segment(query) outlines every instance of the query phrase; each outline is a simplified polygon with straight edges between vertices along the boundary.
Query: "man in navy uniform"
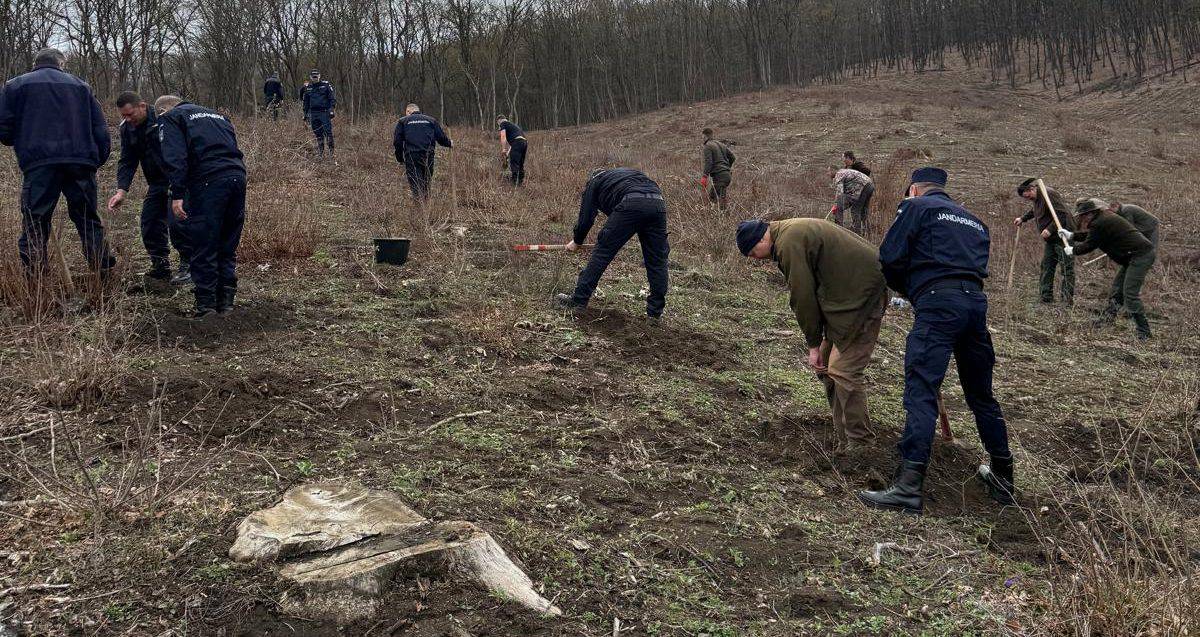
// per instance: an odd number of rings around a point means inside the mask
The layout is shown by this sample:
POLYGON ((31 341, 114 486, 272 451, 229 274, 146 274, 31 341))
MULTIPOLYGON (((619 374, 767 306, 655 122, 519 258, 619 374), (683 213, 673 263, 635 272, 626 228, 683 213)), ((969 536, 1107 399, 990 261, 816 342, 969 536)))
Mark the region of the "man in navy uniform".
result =
POLYGON ((416 104, 407 104, 405 111, 405 116, 399 120, 395 128, 393 141, 396 160, 403 165, 413 196, 419 201, 425 201, 428 197, 435 166, 436 144, 452 149, 452 142, 436 119, 422 113, 416 104))
POLYGON ((195 316, 201 318, 216 313, 225 314, 232 310, 237 287, 236 254, 244 223, 246 184, 246 171, 232 124, 224 116, 171 95, 159 97, 154 106, 159 115, 163 165, 169 180, 169 194, 174 215, 185 222, 192 249, 190 265, 195 297, 195 316))
POLYGON ((328 81, 322 80, 320 72, 315 69, 310 72, 310 79, 303 93, 303 100, 304 110, 317 141, 317 149, 318 157, 324 158, 326 143, 328 144, 330 155, 334 155, 334 142, 332 121, 336 104, 336 99, 333 87, 328 81))
POLYGON ((502 150, 504 154, 511 172, 511 181, 514 186, 522 186, 525 176, 524 167, 528 146, 524 131, 514 123, 508 120, 505 116, 501 115, 497 119, 502 150))
POLYGON ((608 265, 624 245, 636 234, 640 242, 649 285, 649 295, 647 299, 647 316, 656 321, 663 313, 668 285, 668 264, 669 250, 665 201, 658 185, 641 171, 627 168, 593 170, 582 195, 579 215, 568 250, 574 251, 585 241, 598 213, 605 213, 609 218, 598 235, 587 266, 580 274, 573 294, 560 294, 556 297, 558 304, 572 308, 586 307, 608 265))
POLYGON ((263 88, 265 108, 271 113, 273 120, 278 120, 279 113, 281 109, 284 98, 284 89, 278 73, 272 73, 266 81, 263 88))
POLYGON ((146 277, 181 284, 190 280, 189 267, 190 252, 182 226, 171 212, 168 196, 168 180, 162 166, 158 119, 153 111, 137 93, 123 92, 117 97, 116 104, 123 121, 120 127, 121 150, 117 171, 117 190, 108 201, 108 211, 116 211, 124 202, 140 164, 148 188, 142 202, 140 224, 143 243, 151 261, 151 268, 146 277), (179 255, 179 269, 172 277, 170 249, 173 244, 179 255))
POLYGON ((914 307, 915 321, 906 341, 904 406, 908 417, 899 447, 902 462, 893 484, 885 490, 860 492, 857 497, 869 507, 921 514, 923 507, 923 485, 938 414, 938 395, 952 354, 956 361, 967 404, 973 412, 980 438, 991 457, 991 464, 980 466, 979 475, 993 498, 1003 504, 1013 504, 1013 459, 1009 450, 1006 424, 993 392, 994 351, 987 325, 987 299, 982 290, 989 258, 990 238, 987 226, 943 191, 948 175, 943 169, 928 167, 914 171, 909 189, 881 246, 880 261, 885 278, 892 289, 908 298, 914 307))
POLYGON ((22 232, 19 241, 19 253, 28 274, 43 271, 48 262, 47 246, 53 215, 60 195, 66 198, 70 217, 80 236, 84 255, 90 267, 105 276, 116 263, 106 242, 103 224, 97 213, 96 169, 106 162, 111 150, 111 137, 100 106, 87 84, 62 70, 66 58, 58 49, 46 48, 35 54, 33 70, 8 81, 0 92, 0 143, 13 147, 23 178, 21 201, 22 232))

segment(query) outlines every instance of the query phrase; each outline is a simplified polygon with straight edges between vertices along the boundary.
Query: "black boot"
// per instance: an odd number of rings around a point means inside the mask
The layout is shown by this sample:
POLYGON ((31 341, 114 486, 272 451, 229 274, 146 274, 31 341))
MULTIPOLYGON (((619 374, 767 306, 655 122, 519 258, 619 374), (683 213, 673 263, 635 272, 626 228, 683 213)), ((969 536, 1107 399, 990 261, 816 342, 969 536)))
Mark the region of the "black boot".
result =
POLYGON ((224 315, 230 313, 234 308, 234 301, 236 294, 236 288, 228 287, 223 287, 218 290, 216 308, 218 313, 224 315))
POLYGON ((897 475, 892 486, 883 491, 862 491, 857 494, 860 501, 868 507, 920 515, 923 509, 923 485, 927 464, 910 461, 903 461, 898 470, 897 475))
POLYGON ((209 294, 202 294, 197 292, 195 296, 195 305, 193 317, 198 319, 217 314, 215 295, 209 294))
POLYGON ((1139 340, 1149 340, 1152 336, 1150 326, 1145 314, 1140 313, 1138 314, 1132 314, 1131 317, 1135 322, 1137 329, 1137 336, 1139 340))
POLYGON ((574 300, 573 295, 565 293, 560 293, 555 296, 553 303, 557 307, 578 312, 582 310, 585 306, 577 304, 574 300))
POLYGON ((176 285, 182 285, 191 281, 190 266, 188 262, 181 260, 178 268, 170 280, 171 284, 176 285))
POLYGON ((977 474, 988 490, 990 497, 1002 505, 1015 505, 1015 485, 1013 476, 1014 460, 1011 452, 1007 457, 991 456, 990 465, 980 465, 977 474))

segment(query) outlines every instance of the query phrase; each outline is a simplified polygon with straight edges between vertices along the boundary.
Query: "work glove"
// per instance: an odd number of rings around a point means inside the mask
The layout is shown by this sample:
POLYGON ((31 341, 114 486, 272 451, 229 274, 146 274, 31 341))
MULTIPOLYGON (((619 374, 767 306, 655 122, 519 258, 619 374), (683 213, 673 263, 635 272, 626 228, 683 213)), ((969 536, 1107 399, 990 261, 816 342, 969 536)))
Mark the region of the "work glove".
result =
POLYGON ((1074 250, 1072 246, 1066 246, 1064 249, 1064 254, 1068 256, 1073 256, 1074 252, 1074 250))
POLYGON ((1066 229, 1059 229, 1058 232, 1059 236, 1065 240, 1069 241, 1073 239, 1073 235, 1074 233, 1066 229))

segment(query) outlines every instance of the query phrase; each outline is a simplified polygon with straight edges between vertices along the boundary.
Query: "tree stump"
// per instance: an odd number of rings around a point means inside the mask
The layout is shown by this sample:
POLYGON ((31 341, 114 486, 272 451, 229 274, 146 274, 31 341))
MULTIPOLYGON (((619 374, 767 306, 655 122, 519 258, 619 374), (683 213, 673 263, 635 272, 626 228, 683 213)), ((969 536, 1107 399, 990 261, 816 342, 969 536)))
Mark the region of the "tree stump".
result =
POLYGON ((229 552, 233 561, 255 563, 279 563, 279 576, 297 585, 286 593, 281 603, 288 612, 349 623, 374 617, 381 609, 382 596, 395 578, 416 575, 441 577, 470 583, 543 614, 560 615, 561 611, 538 593, 530 579, 487 532, 467 521, 433 522, 417 514, 391 492, 367 489, 356 482, 321 482, 288 489, 279 505, 250 514, 239 526, 237 538, 229 552))

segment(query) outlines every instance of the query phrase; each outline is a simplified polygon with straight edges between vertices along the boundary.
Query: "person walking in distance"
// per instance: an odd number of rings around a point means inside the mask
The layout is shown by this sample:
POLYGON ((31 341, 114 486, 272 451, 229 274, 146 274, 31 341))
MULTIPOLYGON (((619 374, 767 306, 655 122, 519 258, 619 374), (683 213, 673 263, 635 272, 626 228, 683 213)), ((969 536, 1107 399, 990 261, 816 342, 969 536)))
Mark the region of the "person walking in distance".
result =
POLYGON ((147 191, 142 201, 140 226, 143 243, 151 262, 151 269, 145 274, 149 278, 181 285, 190 281, 190 249, 182 223, 172 214, 168 194, 169 183, 163 165, 160 141, 160 123, 156 114, 137 93, 123 91, 115 102, 122 120, 120 130, 121 149, 117 171, 117 190, 108 201, 108 210, 115 211, 124 203, 139 165, 147 185, 147 191), (172 276, 170 251, 172 245, 180 257, 178 269, 172 276))
POLYGON ((327 144, 330 156, 334 154, 333 118, 335 113, 336 99, 334 89, 330 83, 322 79, 319 70, 313 69, 310 73, 309 82, 304 92, 304 109, 309 121, 317 143, 317 158, 324 158, 327 144))
POLYGON ((716 139, 712 128, 704 128, 702 134, 704 139, 702 149, 703 172, 702 183, 706 189, 711 202, 717 203, 720 209, 725 209, 728 202, 727 194, 732 180, 732 166, 737 159, 727 144, 716 139))
POLYGON ((172 95, 165 95, 156 100, 154 107, 159 114, 161 146, 173 214, 185 223, 192 249, 190 267, 194 288, 196 318, 203 318, 215 313, 225 314, 233 310, 238 283, 236 272, 236 255, 245 219, 246 170, 233 125, 226 117, 172 95))
POLYGON ((420 108, 415 104, 407 104, 405 111, 406 115, 399 120, 394 130, 393 145, 397 162, 402 164, 414 198, 419 202, 427 201, 434 172, 437 144, 452 149, 452 142, 436 119, 420 112, 420 108))
POLYGON ((279 78, 278 72, 271 74, 264 84, 263 90, 264 96, 264 106, 271 114, 273 121, 277 121, 281 110, 284 98, 284 91, 282 83, 279 78))
POLYGON ((525 178, 525 163, 527 155, 528 142, 524 132, 520 127, 508 120, 505 116, 501 115, 497 119, 501 146, 511 173, 511 181, 514 186, 522 186, 525 178))
POLYGON ((20 257, 28 275, 41 274, 48 264, 47 249, 53 214, 61 195, 67 202, 67 211, 80 237, 84 256, 91 268, 106 277, 116 262, 109 249, 103 224, 97 213, 96 170, 108 160, 111 150, 111 137, 100 106, 87 84, 63 70, 66 58, 58 49, 46 48, 35 54, 31 71, 8 81, 0 92, 0 143, 13 147, 23 179, 20 202, 22 230, 18 243, 20 257))

